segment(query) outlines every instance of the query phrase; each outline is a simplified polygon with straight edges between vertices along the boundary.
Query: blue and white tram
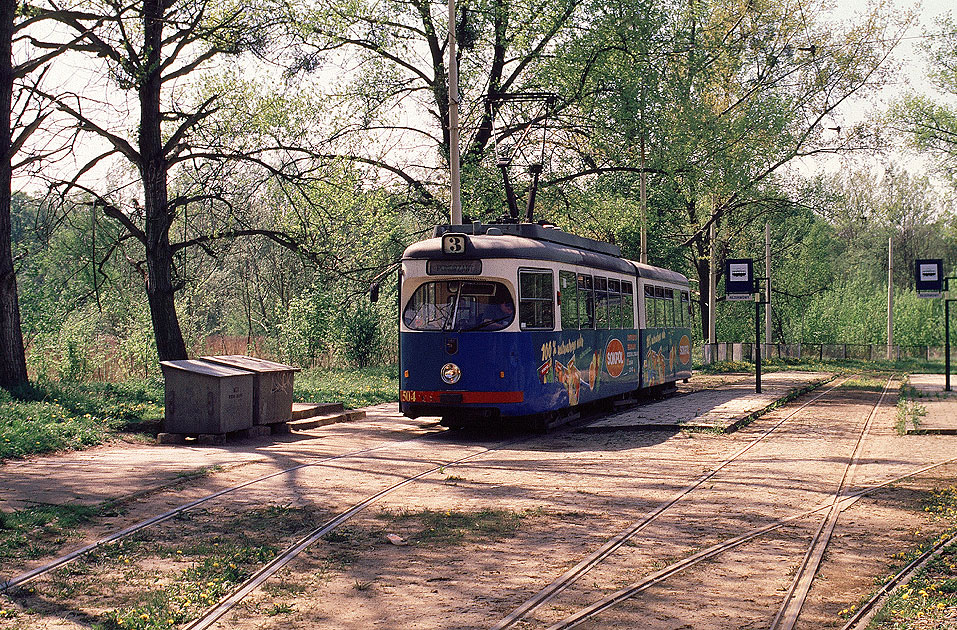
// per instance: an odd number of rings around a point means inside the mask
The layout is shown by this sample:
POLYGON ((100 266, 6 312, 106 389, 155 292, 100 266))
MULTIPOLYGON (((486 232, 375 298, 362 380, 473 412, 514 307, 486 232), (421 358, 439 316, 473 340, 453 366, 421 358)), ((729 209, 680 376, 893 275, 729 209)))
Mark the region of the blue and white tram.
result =
POLYGON ((690 308, 688 279, 680 273, 623 259, 617 246, 576 236, 543 225, 526 223, 475 225, 437 226, 434 237, 408 247, 403 254, 400 277, 400 409, 407 417, 440 416, 447 426, 463 426, 489 420, 527 416, 549 418, 575 406, 652 389, 666 390, 691 375, 690 308))

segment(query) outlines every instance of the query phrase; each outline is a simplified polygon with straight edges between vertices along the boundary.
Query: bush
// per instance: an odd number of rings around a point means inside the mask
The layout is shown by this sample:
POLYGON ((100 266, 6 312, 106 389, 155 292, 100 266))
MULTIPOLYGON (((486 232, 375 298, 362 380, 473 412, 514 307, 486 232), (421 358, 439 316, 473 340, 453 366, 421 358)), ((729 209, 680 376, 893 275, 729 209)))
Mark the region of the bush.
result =
POLYGON ((352 311, 348 313, 342 318, 340 327, 345 354, 348 361, 361 369, 371 365, 374 357, 378 356, 381 346, 382 338, 379 326, 379 317, 375 309, 365 304, 361 304, 352 311))

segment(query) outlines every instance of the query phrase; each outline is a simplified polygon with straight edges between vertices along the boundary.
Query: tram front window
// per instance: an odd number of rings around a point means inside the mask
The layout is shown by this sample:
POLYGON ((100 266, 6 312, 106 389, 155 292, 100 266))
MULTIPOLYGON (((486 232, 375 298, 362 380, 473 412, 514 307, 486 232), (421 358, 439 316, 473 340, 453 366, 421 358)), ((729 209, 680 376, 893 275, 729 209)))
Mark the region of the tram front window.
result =
POLYGON ((407 327, 414 330, 451 331, 463 332, 474 331, 493 331, 505 329, 514 319, 514 303, 508 289, 502 283, 449 280, 428 282, 418 287, 403 311, 403 321, 407 327))

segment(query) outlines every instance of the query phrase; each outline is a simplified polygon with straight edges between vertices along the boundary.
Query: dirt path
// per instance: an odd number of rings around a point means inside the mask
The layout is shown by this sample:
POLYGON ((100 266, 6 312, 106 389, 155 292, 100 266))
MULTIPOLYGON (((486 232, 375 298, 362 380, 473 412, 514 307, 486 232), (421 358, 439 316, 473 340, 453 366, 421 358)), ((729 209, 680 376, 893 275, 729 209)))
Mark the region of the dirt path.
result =
MULTIPOLYGON (((176 556, 190 543, 232 544, 226 523, 233 523, 248 540, 289 541, 334 514, 406 476, 475 452, 474 460, 442 469, 393 493, 314 546, 220 621, 217 628, 488 628, 588 554, 763 433, 809 398, 805 396, 731 435, 666 431, 592 433, 570 430, 504 445, 495 437, 445 433, 320 466, 308 467, 224 498, 194 514, 168 522, 134 548, 104 556, 61 575, 41 579, 14 599, 15 615, 0 619, 0 628, 77 628, 105 622, 105 627, 170 628, 170 624, 117 626, 107 611, 134 606, 137 588, 159 588, 187 577, 182 571, 201 562, 176 556), (138 569, 127 573, 123 588, 111 577, 129 559, 138 569), (286 519, 254 519, 266 505, 286 519)), ((794 417, 628 542, 605 562, 514 627, 544 628, 607 594, 704 547, 828 500, 836 488, 864 421, 881 394, 873 382, 852 382, 794 417)), ((820 514, 767 534, 650 588, 582 628, 767 628, 820 519, 820 514)), ((949 465, 869 495, 843 514, 797 628, 837 628, 843 623, 838 613, 870 591, 896 555, 946 524, 922 510, 929 491, 957 484, 957 466, 949 465)), ((236 450, 244 465, 215 472, 132 502, 127 511, 86 531, 86 539, 192 498, 310 458, 419 437, 437 430, 431 425, 386 415, 347 427, 325 427, 297 440, 267 448, 236 450)), ((894 388, 892 396, 878 409, 852 487, 862 488, 957 455, 957 436, 897 434, 894 388)), ((957 414, 957 398, 934 407, 936 414, 957 414)), ((4 568, 3 574, 39 563, 37 558, 4 568)))

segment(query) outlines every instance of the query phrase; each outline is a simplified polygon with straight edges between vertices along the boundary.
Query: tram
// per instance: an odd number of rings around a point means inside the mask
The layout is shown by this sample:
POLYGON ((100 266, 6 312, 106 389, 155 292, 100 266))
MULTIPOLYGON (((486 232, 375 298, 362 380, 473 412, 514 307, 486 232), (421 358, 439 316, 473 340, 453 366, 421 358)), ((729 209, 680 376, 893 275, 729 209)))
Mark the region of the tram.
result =
POLYGON ((677 272, 624 259, 618 246, 570 234, 546 224, 532 223, 437 225, 433 237, 409 246, 402 255, 400 277, 400 409, 407 417, 440 416, 444 425, 452 427, 474 426, 495 421, 530 420, 546 427, 559 423, 582 405, 649 392, 672 392, 677 380, 691 377, 690 302, 688 278, 677 272))

